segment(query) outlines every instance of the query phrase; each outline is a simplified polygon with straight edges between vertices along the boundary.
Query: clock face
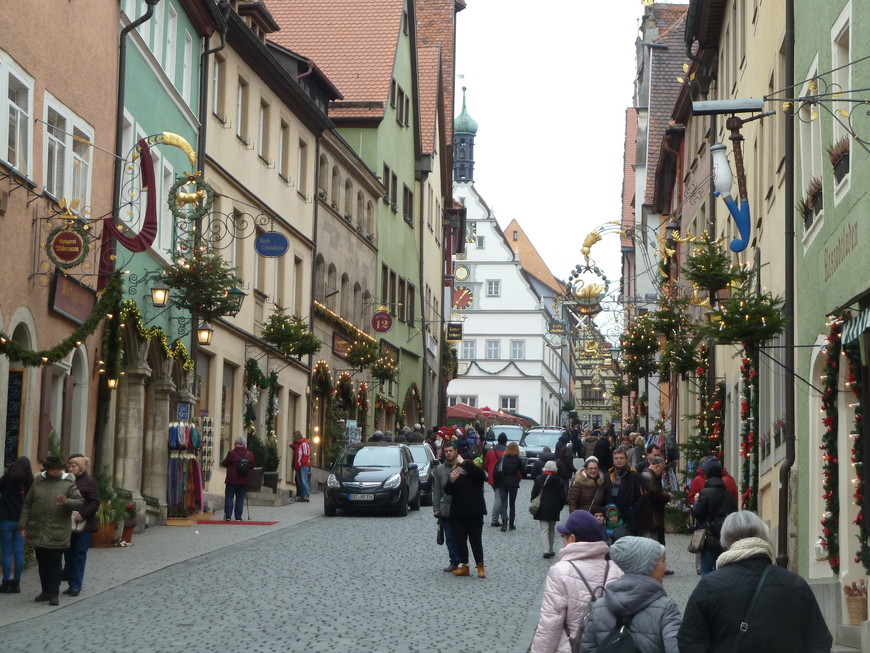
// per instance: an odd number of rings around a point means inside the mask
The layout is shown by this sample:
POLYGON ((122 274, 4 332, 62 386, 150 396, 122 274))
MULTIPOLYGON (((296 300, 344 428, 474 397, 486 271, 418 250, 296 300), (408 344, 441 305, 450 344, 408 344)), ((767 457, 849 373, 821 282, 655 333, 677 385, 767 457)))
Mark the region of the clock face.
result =
POLYGON ((469 270, 466 266, 459 265, 454 268, 454 278, 459 281, 464 281, 468 279, 469 275, 469 270))
POLYGON ((468 287, 462 286, 457 286, 453 292, 453 302, 452 307, 455 309, 467 309, 471 304, 473 300, 473 296, 472 292, 468 287))

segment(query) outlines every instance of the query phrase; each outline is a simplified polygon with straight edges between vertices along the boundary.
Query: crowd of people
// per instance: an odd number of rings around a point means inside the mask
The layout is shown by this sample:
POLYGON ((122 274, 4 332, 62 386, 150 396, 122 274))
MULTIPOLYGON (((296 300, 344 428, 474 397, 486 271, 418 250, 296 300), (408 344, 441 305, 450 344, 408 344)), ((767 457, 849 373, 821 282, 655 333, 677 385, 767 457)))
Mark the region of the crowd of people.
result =
MULTIPOLYGON (((553 450, 542 453, 530 493, 544 558, 556 558, 546 577, 538 623, 531 649, 533 653, 610 650, 626 637, 635 650, 650 653, 751 650, 829 652, 833 640, 811 589, 803 578, 776 565, 768 526, 753 512, 738 510, 736 484, 714 455, 700 462, 687 497, 696 523, 708 533, 698 560, 698 573, 702 576, 682 613, 661 582, 668 573, 665 540, 665 507, 673 498, 674 487, 667 478, 670 467, 665 455, 679 455, 665 443, 650 440, 641 433, 628 432, 617 440, 611 433, 590 431, 575 438, 566 430, 553 450), (795 616, 793 626, 784 632, 776 614, 795 616), (559 524, 564 506, 568 506, 568 517, 559 524), (561 547, 556 551, 556 535, 561 536, 561 547)), ((487 513, 484 486, 489 483, 494 493, 490 524, 504 531, 515 529, 515 500, 524 474, 518 446, 500 433, 494 445, 484 451, 466 429, 441 430, 425 436, 442 462, 434 471, 433 508, 443 532, 450 563, 443 570, 457 576, 471 576, 469 547, 480 579, 486 577, 482 533, 487 513)))

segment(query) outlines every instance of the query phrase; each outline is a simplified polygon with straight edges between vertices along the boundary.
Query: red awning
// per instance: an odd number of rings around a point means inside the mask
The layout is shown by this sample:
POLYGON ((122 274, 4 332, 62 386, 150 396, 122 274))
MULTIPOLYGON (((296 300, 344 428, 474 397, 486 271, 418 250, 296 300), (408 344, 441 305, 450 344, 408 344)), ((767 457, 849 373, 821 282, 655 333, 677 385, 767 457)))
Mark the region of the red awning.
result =
POLYGON ((479 409, 463 403, 458 403, 452 406, 448 406, 446 413, 448 418, 461 419, 477 419, 481 417, 479 409))

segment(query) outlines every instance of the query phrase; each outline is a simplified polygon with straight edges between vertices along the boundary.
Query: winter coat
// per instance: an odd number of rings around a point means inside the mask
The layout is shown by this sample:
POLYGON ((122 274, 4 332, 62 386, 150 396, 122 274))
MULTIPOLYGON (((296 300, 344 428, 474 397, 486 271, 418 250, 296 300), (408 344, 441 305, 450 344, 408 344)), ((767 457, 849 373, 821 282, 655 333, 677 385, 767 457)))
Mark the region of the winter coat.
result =
POLYGON ((249 461, 251 470, 256 465, 255 461, 254 454, 241 445, 236 445, 234 449, 228 453, 221 465, 227 469, 225 481, 225 485, 239 485, 247 487, 250 482, 250 469, 248 475, 238 475, 236 471, 240 461, 246 457, 249 461))
POLYGON ((494 471, 498 461, 503 456, 506 449, 506 445, 498 444, 486 452, 484 459, 483 467, 487 475, 487 482, 494 487, 499 487, 495 480, 495 476, 494 471))
MULTIPOLYGON (((697 500, 697 496, 704 487, 706 483, 706 476, 701 472, 699 467, 694 478, 690 484, 687 499, 690 505, 693 506, 697 500)), ((735 500, 735 503, 738 503, 738 491, 735 479, 725 470, 723 469, 722 479, 726 488, 735 500)))
POLYGON ((599 589, 623 576, 623 571, 615 564, 604 559, 610 548, 603 542, 574 542, 563 547, 559 552, 557 562, 550 567, 545 582, 540 615, 530 653, 571 652, 570 643, 566 628, 572 637, 576 636, 592 601, 589 591, 574 566, 578 568, 598 599, 601 593, 599 589))
POLYGON ((643 653, 682 653, 678 646, 677 637, 681 622, 680 610, 674 600, 667 596, 661 583, 649 576, 634 574, 625 574, 622 578, 608 585, 604 598, 594 604, 582 638, 582 649, 584 653, 596 653, 599 645, 617 624, 617 618, 633 616, 629 627, 637 650, 643 653))
POLYGON ((759 579, 765 567, 771 567, 760 592, 739 651, 762 651, 766 653, 827 653, 831 650, 832 638, 811 588, 805 580, 796 574, 772 564, 768 555, 754 555, 727 565, 701 578, 688 601, 678 639, 680 653, 726 653, 731 651, 759 579))
POLYGON ((643 492, 643 484, 641 475, 631 468, 626 472, 618 485, 616 495, 612 494, 616 478, 616 472, 614 467, 605 476, 605 483, 606 503, 614 503, 619 509, 622 520, 630 531, 636 532, 636 522, 633 511, 634 507, 638 502, 643 492))
POLYGON ((452 467, 447 462, 434 466, 433 475, 432 503, 434 512, 440 512, 441 517, 450 517, 450 511, 452 496, 445 492, 445 487, 449 482, 449 478, 452 467))
POLYGON ((602 436, 597 441, 594 448, 594 456, 598 459, 600 469, 607 470, 613 466, 612 448, 609 439, 606 437, 602 436))
POLYGON ((7 470, 0 478, 0 521, 9 521, 18 522, 21 514, 24 498, 29 490, 33 482, 33 477, 29 474, 26 476, 22 485, 18 484, 7 470))
POLYGON ((663 490, 661 478, 650 469, 646 469, 641 475, 644 491, 643 495, 639 499, 634 508, 634 517, 640 533, 655 533, 664 532, 665 523, 664 518, 665 507, 671 496, 663 490))
MULTIPOLYGON (((497 486, 501 488, 510 489, 518 488, 521 482, 524 466, 519 456, 514 455, 510 456, 503 456, 502 470, 499 479, 497 479, 497 486)), ((497 471, 493 472, 498 475, 497 471)))
POLYGON ((699 493, 692 512, 699 527, 707 526, 709 523, 709 531, 705 541, 704 549, 719 553, 723 550, 719 540, 722 523, 727 515, 737 511, 737 505, 724 484, 723 479, 716 477, 707 479, 705 488, 699 493))
POLYGON ((569 491, 568 498, 569 513, 579 509, 590 511, 592 506, 598 505, 603 507, 605 503, 604 484, 604 479, 603 474, 599 471, 598 477, 594 479, 587 477, 585 466, 577 471, 575 475, 569 491))
POLYGON ((486 505, 483 493, 483 486, 485 479, 485 471, 471 460, 464 460, 460 465, 462 472, 455 481, 448 481, 443 490, 452 497, 450 508, 450 518, 456 518, 481 517, 487 514, 486 505))
POLYGON ((99 489, 94 478, 87 473, 83 473, 75 477, 75 483, 83 499, 84 503, 83 507, 78 511, 86 523, 84 531, 92 533, 98 531, 98 520, 96 515, 100 505, 100 500, 99 489))
POLYGON ((556 454, 553 452, 542 452, 535 462, 532 471, 531 476, 534 480, 543 473, 543 468, 548 461, 552 460, 557 461, 557 468, 560 463, 557 458, 556 454))
POLYGON ((588 458, 594 455, 596 445, 600 439, 600 436, 591 435, 584 438, 583 457, 588 458))
POLYGON ((34 547, 53 549, 66 549, 70 547, 71 533, 71 513, 75 510, 81 511, 84 505, 84 501, 72 475, 63 472, 58 478, 50 476, 45 472, 40 472, 36 477, 24 500, 18 529, 27 531, 26 541, 34 547), (62 494, 67 497, 66 505, 57 505, 57 497, 62 494))
POLYGON ((543 473, 535 479, 531 494, 532 500, 540 494, 542 495, 540 506, 533 519, 541 521, 559 521, 561 511, 567 500, 567 491, 564 483, 554 474, 543 473))

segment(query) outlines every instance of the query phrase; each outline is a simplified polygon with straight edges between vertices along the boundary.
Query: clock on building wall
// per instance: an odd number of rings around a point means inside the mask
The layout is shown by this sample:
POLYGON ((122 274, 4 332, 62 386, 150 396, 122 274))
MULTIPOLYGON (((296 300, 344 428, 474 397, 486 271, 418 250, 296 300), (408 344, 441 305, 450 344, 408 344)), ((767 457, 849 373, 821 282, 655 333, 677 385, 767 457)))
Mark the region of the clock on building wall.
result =
POLYGON ((464 281, 468 279, 469 275, 469 269, 465 266, 461 265, 457 265, 454 269, 453 274, 454 278, 459 281, 464 281))
POLYGON ((455 309, 465 309, 469 308, 473 300, 473 293, 467 286, 457 286, 453 292, 453 300, 452 307, 455 309))
POLYGON ((476 243, 477 235, 476 222, 466 222, 466 228, 465 239, 466 243, 476 243))

